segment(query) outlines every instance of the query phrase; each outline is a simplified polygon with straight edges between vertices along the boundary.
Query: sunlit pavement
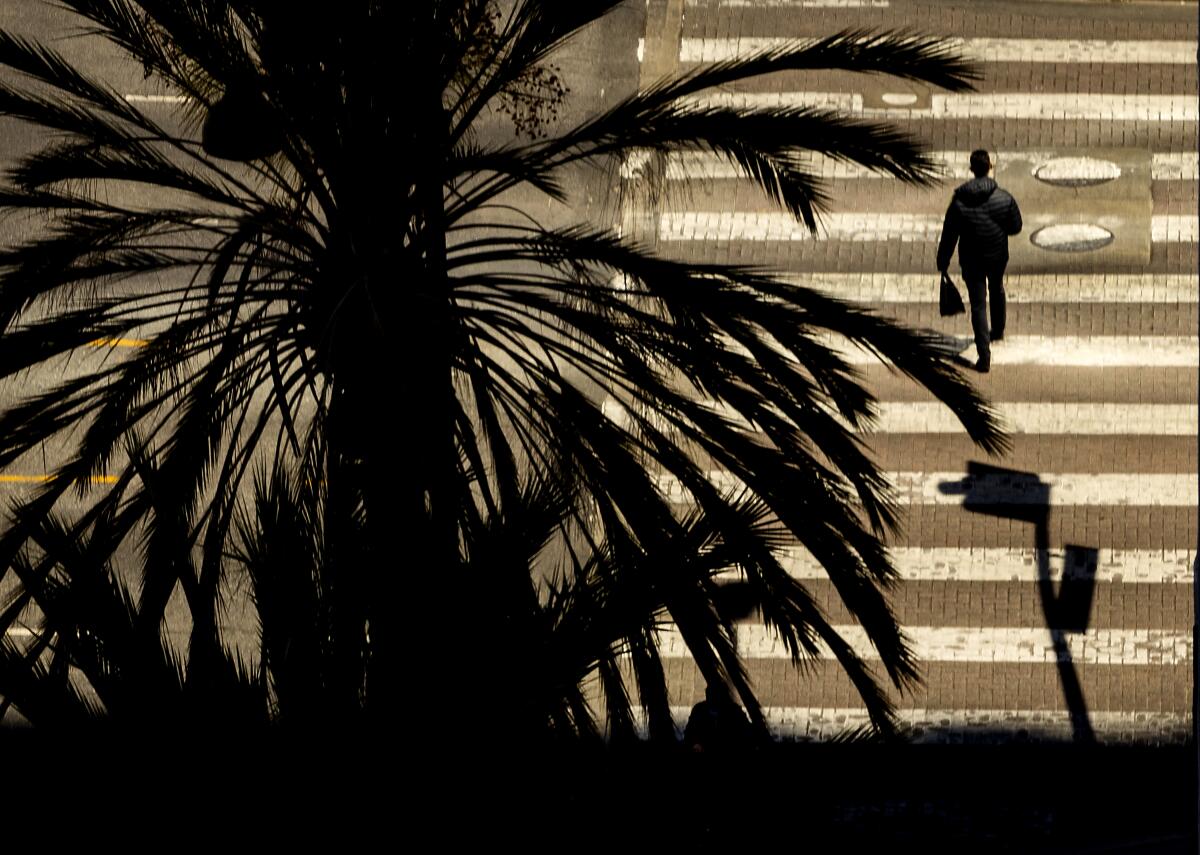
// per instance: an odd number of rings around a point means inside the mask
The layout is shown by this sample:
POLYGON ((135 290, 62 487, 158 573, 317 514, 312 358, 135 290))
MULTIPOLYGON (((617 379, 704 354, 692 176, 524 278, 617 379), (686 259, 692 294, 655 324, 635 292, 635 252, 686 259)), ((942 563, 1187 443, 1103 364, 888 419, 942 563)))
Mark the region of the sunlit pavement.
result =
MULTIPOLYGON (((989 463, 1050 483, 1044 547, 1021 506, 1044 500, 1012 490, 986 515, 937 489, 984 455, 935 417, 924 393, 865 354, 857 357, 888 415, 869 439, 883 468, 893 473, 906 507, 906 533, 891 544, 904 556, 903 581, 892 598, 897 612, 924 655, 927 686, 899 704, 917 740, 1071 739, 1073 718, 1062 687, 1060 652, 1068 650, 1092 727, 1101 741, 1179 742, 1190 730, 1192 567, 1196 545, 1197 227, 1196 6, 811 1, 650 3, 642 64, 665 72, 847 27, 906 28, 954 36, 985 73, 976 93, 948 94, 895 79, 830 72, 783 74, 701 97, 700 101, 750 105, 823 104, 892 123, 923 138, 949 172, 941 188, 913 189, 855 167, 815 157, 834 205, 815 240, 715 157, 694 156, 675 170, 674 193, 640 222, 666 253, 700 261, 750 262, 774 266, 795 282, 858 300, 912 325, 940 329, 969 366, 976 356, 967 318, 939 318, 934 253, 949 192, 966 177, 970 149, 996 152, 996 178, 1021 204, 1026 229, 1010 242, 1008 326, 989 375, 974 375, 1015 431, 1013 452, 989 463), (1056 647, 1039 576, 1081 616, 1056 647), (1163 407, 1194 415, 1170 428, 1163 407)), ((864 721, 853 688, 832 662, 803 677, 761 647, 751 653, 756 687, 781 738, 821 740, 864 721)), ((702 681, 684 654, 670 664, 681 716, 703 693, 702 681)), ((829 583, 798 560, 797 569, 836 623, 851 621, 829 583)))

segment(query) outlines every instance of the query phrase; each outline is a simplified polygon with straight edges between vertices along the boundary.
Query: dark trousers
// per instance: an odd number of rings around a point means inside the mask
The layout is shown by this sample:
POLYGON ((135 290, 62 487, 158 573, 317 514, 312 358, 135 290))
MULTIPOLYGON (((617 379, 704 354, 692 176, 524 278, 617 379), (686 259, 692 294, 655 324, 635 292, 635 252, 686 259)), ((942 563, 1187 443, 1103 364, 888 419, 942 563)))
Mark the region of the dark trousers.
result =
POLYGON ((971 310, 971 320, 978 357, 985 362, 990 362, 990 340, 1004 334, 1006 319, 1006 299, 1003 283, 1005 264, 988 268, 963 268, 963 278, 968 293, 971 310), (991 323, 989 329, 988 316, 989 301, 990 303, 991 323))

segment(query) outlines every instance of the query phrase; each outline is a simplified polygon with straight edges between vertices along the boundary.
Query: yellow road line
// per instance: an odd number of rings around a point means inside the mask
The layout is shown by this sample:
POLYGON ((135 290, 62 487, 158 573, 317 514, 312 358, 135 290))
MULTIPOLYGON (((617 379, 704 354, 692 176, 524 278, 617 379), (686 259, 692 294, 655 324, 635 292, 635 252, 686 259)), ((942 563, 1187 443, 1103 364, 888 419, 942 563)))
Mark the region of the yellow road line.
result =
MULTIPOLYGON (((51 474, 24 475, 16 474, 0 474, 0 483, 45 483, 56 480, 58 476, 51 474)), ((92 476, 87 479, 90 483, 101 484, 117 483, 118 477, 113 475, 92 476)))
POLYGON ((97 347, 139 347, 147 345, 150 341, 142 339, 122 338, 99 338, 92 341, 88 342, 88 346, 97 347))

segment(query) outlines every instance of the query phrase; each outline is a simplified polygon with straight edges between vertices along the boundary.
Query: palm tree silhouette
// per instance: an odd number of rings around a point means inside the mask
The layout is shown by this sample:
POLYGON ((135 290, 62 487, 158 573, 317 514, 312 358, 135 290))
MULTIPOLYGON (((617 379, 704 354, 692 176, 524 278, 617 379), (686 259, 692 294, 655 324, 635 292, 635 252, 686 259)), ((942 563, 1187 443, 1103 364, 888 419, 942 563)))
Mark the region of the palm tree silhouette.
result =
MULTIPOLYGON (((157 627, 178 584, 192 614, 188 655, 239 670, 220 642, 223 586, 234 566, 248 566, 263 621, 262 656, 276 675, 321 671, 322 638, 295 639, 301 615, 315 615, 336 553, 338 609, 320 636, 341 633, 347 703, 384 725, 406 715, 461 734, 483 698, 523 682, 534 731, 594 732, 587 684, 602 695, 610 730, 630 732, 633 703, 645 705, 653 732, 669 731, 668 694, 655 630, 666 621, 678 628, 705 679, 729 687, 761 730, 765 725, 719 597, 719 574, 734 567, 761 615, 799 663, 827 645, 858 688, 877 728, 893 729, 892 703, 865 662, 830 627, 805 589, 779 565, 779 548, 797 540, 821 562, 878 650, 888 679, 903 689, 918 682, 917 664, 884 596, 894 574, 882 538, 899 523, 891 489, 853 430, 871 425, 875 401, 831 338, 870 350, 943 400, 988 453, 1006 446, 989 409, 930 331, 909 330, 864 308, 782 281, 760 268, 673 262, 601 226, 546 227, 506 211, 510 191, 529 188, 566 202, 565 171, 577 164, 699 151, 722 157, 813 231, 828 200, 806 157, 813 151, 921 185, 938 179, 919 142, 885 125, 810 107, 748 108, 697 105, 692 96, 765 73, 825 69, 890 74, 961 92, 978 76, 939 39, 850 31, 692 70, 625 98, 598 116, 535 139, 485 143, 476 130, 570 36, 618 6, 617 1, 519 2, 501 19, 486 0, 405 3, 348 0, 326 15, 298 15, 285 3, 244 0, 63 0, 181 101, 180 121, 155 118, 47 47, 0 33, 0 63, 29 83, 0 83, 0 111, 41 128, 52 140, 12 169, 0 205, 39 224, 31 236, 0 254, 0 376, 7 378, 74 354, 113 351, 0 415, 0 466, 70 435, 72 452, 18 508, 0 542, 0 564, 22 578, 0 630, 27 620, 30 641, 4 640, 6 680, 36 667, 28 651, 73 661, 42 584, 64 566, 45 546, 47 526, 102 569, 121 543, 140 544, 133 593, 113 594, 138 626, 157 627), (314 524, 333 494, 342 535, 327 553, 312 546, 334 527, 314 524), (238 498, 261 466, 253 514, 238 516, 238 498), (74 485, 87 509, 68 520, 57 515, 74 485), (659 489, 667 479, 685 491, 683 506, 659 489), (412 712, 415 697, 432 699, 438 715, 412 712), (287 594, 287 566, 307 575, 287 594), (324 485, 305 499, 297 478, 324 485), (728 489, 710 480, 712 469, 728 472, 728 489)), ((260 699, 272 680, 246 665, 260 699)))

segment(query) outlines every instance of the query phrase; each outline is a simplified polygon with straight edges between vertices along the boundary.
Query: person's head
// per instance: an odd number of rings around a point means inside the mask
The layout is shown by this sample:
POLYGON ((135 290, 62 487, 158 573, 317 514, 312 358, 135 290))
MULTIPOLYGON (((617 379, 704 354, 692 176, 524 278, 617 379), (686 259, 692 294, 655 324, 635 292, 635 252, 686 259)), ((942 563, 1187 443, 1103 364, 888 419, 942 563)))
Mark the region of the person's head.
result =
POLYGON ((990 157, 987 150, 979 149, 972 152, 970 156, 970 168, 972 173, 977 177, 982 177, 987 175, 992 166, 990 157))

